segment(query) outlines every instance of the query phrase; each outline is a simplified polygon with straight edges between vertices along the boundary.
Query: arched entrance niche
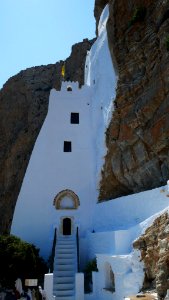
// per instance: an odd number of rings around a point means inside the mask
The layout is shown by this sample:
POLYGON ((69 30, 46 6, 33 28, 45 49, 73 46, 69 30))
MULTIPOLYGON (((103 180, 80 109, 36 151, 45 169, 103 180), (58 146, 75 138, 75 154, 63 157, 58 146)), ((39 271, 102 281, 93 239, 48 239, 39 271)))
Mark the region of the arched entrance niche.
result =
POLYGON ((73 216, 63 216, 61 217, 60 218, 60 225, 59 230, 60 234, 68 236, 66 235, 70 235, 73 234, 75 229, 74 218, 73 216))
POLYGON ((67 91, 70 91, 68 92, 72 91, 72 86, 68 85, 70 86, 67 86, 67 91))
POLYGON ((63 222, 62 226, 63 230, 63 235, 71 235, 71 233, 72 223, 71 218, 66 217, 65 219, 64 217, 62 222, 63 222))
POLYGON ((115 291, 115 279, 113 271, 111 266, 107 261, 105 264, 105 289, 111 291, 113 294, 115 291))
POLYGON ((56 209, 63 210, 77 209, 80 204, 80 202, 78 196, 71 190, 67 189, 58 193, 54 199, 53 205, 54 205, 56 209))

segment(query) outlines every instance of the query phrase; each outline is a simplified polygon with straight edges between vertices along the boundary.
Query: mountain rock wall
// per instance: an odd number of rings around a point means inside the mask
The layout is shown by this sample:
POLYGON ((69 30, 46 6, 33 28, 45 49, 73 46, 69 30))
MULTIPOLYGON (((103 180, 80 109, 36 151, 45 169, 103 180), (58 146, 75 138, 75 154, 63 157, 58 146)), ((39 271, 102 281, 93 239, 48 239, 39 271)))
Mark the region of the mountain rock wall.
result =
POLYGON ((134 248, 141 250, 141 259, 144 263, 145 268, 145 277, 144 282, 143 289, 152 289, 156 288, 158 295, 158 300, 162 300, 164 299, 169 288, 169 284, 168 280, 169 276, 169 218, 168 213, 164 213, 156 219, 153 223, 145 232, 145 234, 141 235, 133 244, 134 248))
POLYGON ((96 36, 98 33, 98 26, 100 17, 103 10, 107 3, 108 5, 109 1, 110 0, 95 0, 94 12, 94 16, 96 21, 96 36))
MULTIPOLYGON (((122 0, 109 0, 110 14, 107 26, 109 46, 113 61, 119 76, 116 99, 114 104, 115 108, 110 125, 106 133, 106 140, 108 151, 106 157, 100 185, 100 201, 107 200, 120 196, 142 191, 156 187, 165 184, 169 176, 169 70, 169 1, 158 0, 132 0, 128 1, 122 0)), ((97 8, 94 9, 100 12, 102 1, 96 1, 97 8)))
MULTIPOLYGON (((61 85, 61 69, 64 62, 61 61, 57 63, 45 66, 32 67, 21 72, 15 76, 9 79, 0 91, 0 143, 1 147, 0 156, 0 234, 8 233, 10 229, 11 224, 16 202, 21 186, 29 160, 33 147, 37 137, 47 113, 49 95, 50 91, 53 87, 59 90, 61 85)), ((87 50, 90 50, 94 40, 88 41, 86 38, 83 42, 76 44, 72 47, 72 52, 70 56, 65 62, 65 80, 78 81, 81 86, 84 82, 84 68, 87 50)))

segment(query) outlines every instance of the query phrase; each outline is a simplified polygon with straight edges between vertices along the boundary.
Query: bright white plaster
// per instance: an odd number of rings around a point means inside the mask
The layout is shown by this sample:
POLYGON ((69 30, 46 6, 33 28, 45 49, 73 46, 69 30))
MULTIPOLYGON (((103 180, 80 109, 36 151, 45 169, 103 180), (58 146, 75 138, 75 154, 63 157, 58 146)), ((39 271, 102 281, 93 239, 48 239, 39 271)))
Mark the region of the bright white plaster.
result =
POLYGON ((117 77, 115 70, 113 66, 108 44, 106 25, 109 15, 109 7, 107 4, 100 18, 98 30, 98 37, 96 41, 93 45, 91 49, 88 53, 86 58, 85 75, 85 83, 91 87, 92 95, 92 102, 93 108, 91 113, 92 123, 92 131, 95 150, 95 155, 96 167, 95 171, 96 179, 96 185, 97 189, 100 179, 100 175, 101 171, 104 161, 104 157, 107 151, 105 143, 105 131, 110 121, 114 107, 114 100, 116 95, 117 77))
POLYGON ((94 164, 92 142, 90 133, 91 125, 90 114, 92 107, 91 103, 90 88, 86 86, 79 89, 77 83, 69 83, 72 87, 72 92, 67 92, 67 87, 68 83, 63 83, 60 93, 53 89, 50 94, 49 107, 48 114, 35 144, 22 186, 15 211, 12 227, 12 233, 17 235, 28 241, 29 241, 40 247, 42 253, 46 258, 50 254, 52 243, 54 226, 59 227, 61 216, 74 216, 74 227, 79 224, 81 236, 85 234, 85 230, 91 228, 91 214, 93 211, 93 202, 95 196, 94 183, 94 164), (80 206, 75 210, 56 210, 52 203, 54 198, 61 190, 69 189, 76 193, 80 200, 80 206), (79 124, 70 124, 70 116, 71 112, 78 112, 80 120, 79 124), (64 141, 72 141, 72 152, 63 152, 63 145, 64 141))
POLYGON ((61 200, 60 204, 60 208, 74 208, 74 202, 72 198, 68 197, 63 197, 61 200))

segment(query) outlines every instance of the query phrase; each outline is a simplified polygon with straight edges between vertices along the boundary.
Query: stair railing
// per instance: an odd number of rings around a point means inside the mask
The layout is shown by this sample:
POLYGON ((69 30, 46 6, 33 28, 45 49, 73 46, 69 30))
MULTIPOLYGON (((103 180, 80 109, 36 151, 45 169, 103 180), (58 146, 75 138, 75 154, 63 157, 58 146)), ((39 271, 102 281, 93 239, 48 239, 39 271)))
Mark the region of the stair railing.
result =
POLYGON ((54 229, 54 234, 52 248, 51 254, 49 260, 49 262, 50 272, 53 273, 54 267, 54 262, 55 252, 57 237, 57 228, 54 229))
POLYGON ((76 233, 76 240, 77 254, 77 270, 79 273, 80 269, 80 263, 79 248, 79 229, 77 226, 76 233))

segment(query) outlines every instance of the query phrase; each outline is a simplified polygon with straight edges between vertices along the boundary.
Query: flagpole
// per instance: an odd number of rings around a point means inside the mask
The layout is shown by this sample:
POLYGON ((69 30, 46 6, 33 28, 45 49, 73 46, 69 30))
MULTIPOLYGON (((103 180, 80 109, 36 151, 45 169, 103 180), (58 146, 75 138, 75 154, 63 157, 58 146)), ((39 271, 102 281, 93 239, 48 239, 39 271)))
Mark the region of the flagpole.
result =
POLYGON ((61 80, 64 81, 65 79, 65 61, 63 65, 62 64, 61 73, 61 80))

